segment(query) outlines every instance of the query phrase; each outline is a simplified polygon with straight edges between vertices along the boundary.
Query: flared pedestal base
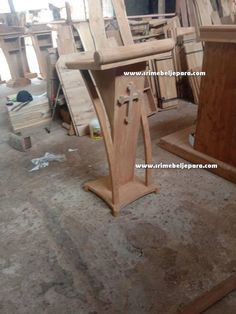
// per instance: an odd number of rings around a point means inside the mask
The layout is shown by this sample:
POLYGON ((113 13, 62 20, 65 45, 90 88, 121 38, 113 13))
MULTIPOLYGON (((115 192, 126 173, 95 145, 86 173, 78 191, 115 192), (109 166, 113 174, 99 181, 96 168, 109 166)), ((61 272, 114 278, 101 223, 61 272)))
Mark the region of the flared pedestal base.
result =
POLYGON ((113 203, 112 198, 112 190, 110 178, 109 176, 106 177, 102 177, 94 181, 86 183, 84 187, 86 191, 92 191, 106 202, 112 210, 112 214, 115 216, 119 215, 119 210, 136 200, 148 194, 153 193, 157 193, 158 191, 157 187, 153 185, 146 186, 137 176, 134 181, 129 182, 119 187, 119 202, 116 204, 113 203))

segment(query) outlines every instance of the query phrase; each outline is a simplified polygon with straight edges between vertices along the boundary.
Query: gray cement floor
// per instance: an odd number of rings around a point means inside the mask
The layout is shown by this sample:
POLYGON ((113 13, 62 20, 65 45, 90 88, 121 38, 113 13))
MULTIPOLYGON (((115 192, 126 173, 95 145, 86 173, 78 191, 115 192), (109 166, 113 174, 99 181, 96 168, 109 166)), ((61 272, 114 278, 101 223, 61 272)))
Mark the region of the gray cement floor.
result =
MULTIPOLYGON (((32 132, 33 149, 26 153, 21 153, 8 146, 7 141, 9 130, 9 124, 4 104, 4 96, 13 92, 0 85, 0 175, 0 314, 101 314, 105 313, 136 314, 175 314, 181 306, 210 288, 236 271, 236 190, 233 184, 204 170, 156 170, 154 174, 155 182, 160 186, 160 193, 149 195, 127 206, 118 218, 112 217, 105 203, 94 195, 81 189, 84 183, 106 173, 107 165, 103 144, 88 138, 68 137, 59 124, 54 123, 51 135, 41 129, 32 132), (30 173, 32 158, 42 156, 46 152, 66 154, 67 160, 62 163, 52 163, 46 168, 39 171, 30 173), (69 148, 78 148, 78 151, 68 153, 69 148)), ((154 162, 179 162, 183 160, 159 148, 158 144, 160 137, 192 124, 196 117, 196 106, 182 102, 176 110, 166 111, 150 118, 154 162)), ((236 314, 236 291, 205 313, 210 314, 236 314)), ((41 93, 46 85, 42 82, 29 88, 34 93, 41 93)), ((138 151, 138 160, 143 161, 141 140, 138 151)))

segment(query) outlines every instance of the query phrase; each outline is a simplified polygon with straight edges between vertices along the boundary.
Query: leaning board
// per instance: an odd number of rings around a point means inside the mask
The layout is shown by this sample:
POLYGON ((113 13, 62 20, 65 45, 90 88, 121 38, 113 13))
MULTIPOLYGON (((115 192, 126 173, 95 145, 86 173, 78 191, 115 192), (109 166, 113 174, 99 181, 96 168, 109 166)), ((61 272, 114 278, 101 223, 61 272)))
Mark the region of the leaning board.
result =
POLYGON ((65 65, 70 59, 69 55, 61 55, 56 65, 57 72, 61 83, 64 95, 66 99, 76 134, 79 136, 87 135, 88 131, 88 126, 90 122, 95 116, 95 115, 91 100, 81 74, 79 70, 72 70, 68 69, 65 65))

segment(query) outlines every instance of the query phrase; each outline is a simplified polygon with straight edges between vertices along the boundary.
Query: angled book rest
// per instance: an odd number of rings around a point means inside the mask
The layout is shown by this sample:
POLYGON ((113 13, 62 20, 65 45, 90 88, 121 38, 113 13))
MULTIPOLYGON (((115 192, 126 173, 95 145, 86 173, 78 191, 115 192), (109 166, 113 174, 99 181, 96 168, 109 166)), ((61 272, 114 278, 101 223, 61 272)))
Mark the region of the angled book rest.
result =
POLYGON ((95 193, 105 201, 111 208, 114 215, 117 215, 120 209, 135 200, 149 193, 156 192, 156 188, 153 183, 152 178, 152 169, 145 169, 145 179, 143 180, 135 176, 135 168, 137 144, 140 128, 142 129, 145 151, 145 163, 152 164, 151 142, 148 123, 143 100, 143 92, 145 80, 145 76, 124 76, 124 72, 135 71, 145 71, 146 67, 146 61, 155 58, 156 55, 173 49, 174 43, 169 39, 159 40, 159 41, 135 44, 113 48, 107 48, 100 51, 79 53, 72 54, 70 60, 66 65, 69 69, 89 70, 93 81, 90 85, 86 79, 85 82, 93 99, 97 99, 94 103, 95 108, 103 133, 110 173, 108 176, 86 184, 85 188, 95 193))

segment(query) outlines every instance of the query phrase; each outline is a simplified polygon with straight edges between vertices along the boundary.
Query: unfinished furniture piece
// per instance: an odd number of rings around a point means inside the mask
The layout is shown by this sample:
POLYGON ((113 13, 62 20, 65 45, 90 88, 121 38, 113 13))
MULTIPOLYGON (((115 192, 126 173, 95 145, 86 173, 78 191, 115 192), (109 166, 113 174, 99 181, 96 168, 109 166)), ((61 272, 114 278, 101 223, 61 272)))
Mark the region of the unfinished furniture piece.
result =
POLYGON ((24 37, 24 28, 18 27, 9 27, 4 25, 0 25, 0 47, 2 50, 7 61, 11 76, 11 80, 7 82, 7 87, 17 87, 24 86, 30 84, 30 80, 25 77, 28 72, 29 74, 29 68, 27 60, 26 53, 24 37))
POLYGON ((189 134, 195 131, 195 127, 180 131, 161 139, 161 147, 162 147, 194 163, 213 164, 217 164, 219 168, 215 169, 210 168, 209 170, 231 181, 236 183, 236 108, 235 104, 236 94, 236 64, 231 61, 236 59, 236 26, 232 25, 226 26, 218 26, 202 27, 200 30, 201 39, 205 42, 205 46, 203 62, 203 71, 206 72, 206 76, 202 77, 201 82, 198 117, 196 129, 194 149, 188 142, 189 134))
POLYGON ((53 47, 52 36, 52 32, 50 28, 47 25, 43 24, 39 24, 37 25, 32 25, 29 30, 29 33, 31 37, 33 46, 35 51, 38 62, 40 72, 40 76, 44 79, 46 79, 47 75, 47 63, 48 49, 53 47))
POLYGON ((174 44, 171 39, 160 40, 160 41, 137 44, 113 48, 106 48, 93 52, 80 53, 71 55, 71 61, 66 63, 68 68, 83 70, 89 70, 96 87, 95 90, 93 82, 88 87, 88 80, 85 81, 92 97, 97 115, 99 119, 103 134, 107 155, 110 173, 108 177, 104 177, 92 182, 86 184, 86 189, 95 193, 105 201, 111 208, 114 215, 117 215, 120 209, 137 199, 145 195, 156 191, 156 187, 153 183, 152 178, 152 169, 146 169, 145 174, 145 178, 143 181, 135 175, 135 166, 138 136, 141 128, 143 133, 145 153, 145 163, 152 164, 151 142, 147 117, 143 101, 143 93, 145 81, 145 77, 129 76, 124 76, 124 71, 144 71, 146 67, 146 61, 155 58, 158 53, 162 53, 173 49, 174 44))
POLYGON ((201 88, 200 94, 198 118, 196 132, 195 149, 212 157, 230 165, 236 167, 236 79, 236 63, 231 61, 236 59, 236 26, 216 26, 214 27, 205 27, 201 29, 201 38, 205 43, 205 48, 203 65, 203 69, 207 73, 206 77, 202 78, 203 82, 201 88))

